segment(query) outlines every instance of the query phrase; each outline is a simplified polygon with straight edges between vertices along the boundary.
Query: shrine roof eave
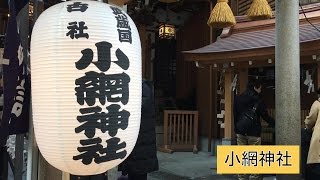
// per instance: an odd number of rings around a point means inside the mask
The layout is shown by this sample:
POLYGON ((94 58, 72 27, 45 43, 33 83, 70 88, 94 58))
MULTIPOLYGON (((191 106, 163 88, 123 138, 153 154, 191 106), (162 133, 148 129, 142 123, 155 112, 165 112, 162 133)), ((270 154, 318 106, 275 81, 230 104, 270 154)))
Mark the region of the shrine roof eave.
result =
MULTIPOLYGON (((250 49, 246 49, 230 51, 216 52, 195 52, 197 53, 189 52, 185 52, 183 53, 185 61, 197 61, 204 64, 221 64, 235 62, 261 61, 264 61, 270 59, 275 59, 275 46, 271 46, 269 47, 258 48, 250 49)), ((320 39, 317 40, 305 42, 300 43, 300 56, 305 56, 320 55, 320 39)))

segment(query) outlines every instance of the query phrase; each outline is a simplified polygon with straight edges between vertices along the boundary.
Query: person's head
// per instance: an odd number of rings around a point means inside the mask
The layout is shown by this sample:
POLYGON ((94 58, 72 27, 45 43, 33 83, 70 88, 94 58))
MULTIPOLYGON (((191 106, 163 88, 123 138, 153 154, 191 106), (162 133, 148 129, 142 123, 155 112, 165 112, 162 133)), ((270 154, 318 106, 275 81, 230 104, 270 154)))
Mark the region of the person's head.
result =
POLYGON ((260 94, 262 89, 262 81, 259 79, 254 78, 248 82, 247 88, 253 90, 254 90, 258 93, 260 94))

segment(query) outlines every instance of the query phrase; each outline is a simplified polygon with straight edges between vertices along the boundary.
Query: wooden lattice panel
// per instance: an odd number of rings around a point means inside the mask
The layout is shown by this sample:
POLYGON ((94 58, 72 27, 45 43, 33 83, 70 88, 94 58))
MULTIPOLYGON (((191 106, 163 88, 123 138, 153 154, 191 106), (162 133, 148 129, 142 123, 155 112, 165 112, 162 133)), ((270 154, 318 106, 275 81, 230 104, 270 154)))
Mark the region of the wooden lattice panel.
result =
POLYGON ((198 140, 198 111, 171 110, 165 110, 164 113, 164 152, 181 151, 192 151, 195 153, 197 152, 198 140))

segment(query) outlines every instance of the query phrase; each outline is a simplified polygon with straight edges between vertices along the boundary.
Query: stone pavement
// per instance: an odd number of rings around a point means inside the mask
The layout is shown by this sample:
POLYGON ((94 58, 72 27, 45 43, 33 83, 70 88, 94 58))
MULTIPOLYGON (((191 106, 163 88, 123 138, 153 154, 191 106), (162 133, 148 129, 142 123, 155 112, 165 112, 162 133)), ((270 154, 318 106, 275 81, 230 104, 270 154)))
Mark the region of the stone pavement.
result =
MULTIPOLYGON (((206 152, 199 152, 198 154, 194 154, 191 152, 176 152, 172 154, 163 153, 158 151, 159 167, 159 171, 148 174, 148 180, 236 180, 238 179, 236 175, 220 175, 216 174, 216 157, 210 153, 206 152)), ((262 179, 267 180, 275 180, 275 177, 271 176, 267 176, 262 179)))
POLYGON ((155 172, 151 173, 148 177, 148 180, 237 180, 237 178, 236 176, 228 175, 210 175, 206 177, 198 177, 196 178, 183 176, 179 176, 172 174, 167 173, 160 170, 160 171, 155 172))
POLYGON ((194 154, 191 152, 174 152, 173 154, 169 154, 160 152, 158 152, 159 166, 159 171, 149 174, 148 180, 204 180, 215 179, 219 180, 228 179, 238 179, 233 175, 216 175, 216 157, 207 152, 198 152, 198 154, 194 154))

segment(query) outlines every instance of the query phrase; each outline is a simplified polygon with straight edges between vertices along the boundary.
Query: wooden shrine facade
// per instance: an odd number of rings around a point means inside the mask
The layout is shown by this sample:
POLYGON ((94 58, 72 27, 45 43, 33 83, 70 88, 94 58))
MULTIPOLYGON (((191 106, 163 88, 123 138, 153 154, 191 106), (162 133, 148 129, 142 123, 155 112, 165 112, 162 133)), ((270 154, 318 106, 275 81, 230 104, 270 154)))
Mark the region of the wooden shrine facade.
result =
MULTIPOLYGON (((275 55, 275 41, 276 37, 275 26, 275 18, 266 20, 252 21, 245 16, 237 16, 237 24, 230 28, 225 28, 222 33, 215 42, 211 44, 198 49, 183 52, 185 61, 194 62, 199 66, 209 70, 211 74, 208 78, 217 79, 218 72, 223 72, 224 79, 222 83, 224 87, 224 114, 223 123, 224 127, 223 138, 230 139, 234 138, 233 127, 233 119, 232 108, 234 93, 230 88, 236 73, 238 76, 238 89, 240 93, 245 90, 248 79, 248 70, 252 68, 261 68, 274 67, 275 55), (212 74, 217 77, 211 77, 212 74)), ((316 68, 315 89, 320 86, 320 27, 320 2, 303 6, 304 11, 300 11, 300 64, 316 68)), ((216 109, 211 111, 210 119, 208 123, 210 131, 214 129, 212 124, 218 124, 218 121, 215 117, 221 113, 216 109)), ((214 107, 217 100, 217 89, 213 89, 208 99, 209 108, 214 107)), ((208 146, 211 146, 211 134, 214 132, 209 132, 209 139, 208 146)), ((217 87, 211 83, 208 84, 212 89, 217 87)), ((303 108, 303 113, 305 116, 307 108, 303 108)), ((310 103, 306 103, 305 107, 309 106, 310 103)), ((309 96, 314 98, 314 93, 309 96)), ((310 102, 313 98, 308 98, 310 102)))

